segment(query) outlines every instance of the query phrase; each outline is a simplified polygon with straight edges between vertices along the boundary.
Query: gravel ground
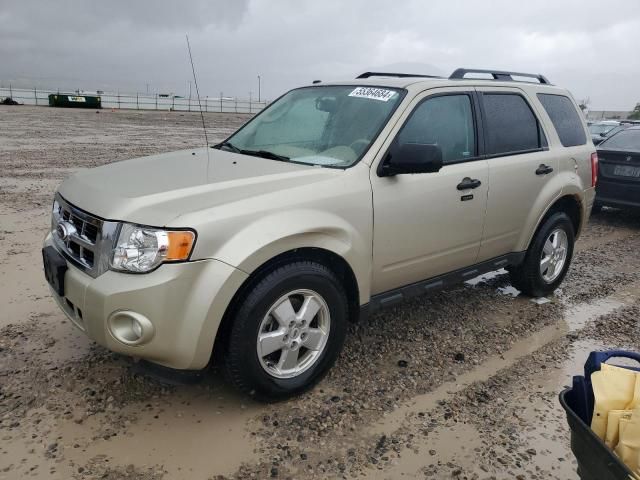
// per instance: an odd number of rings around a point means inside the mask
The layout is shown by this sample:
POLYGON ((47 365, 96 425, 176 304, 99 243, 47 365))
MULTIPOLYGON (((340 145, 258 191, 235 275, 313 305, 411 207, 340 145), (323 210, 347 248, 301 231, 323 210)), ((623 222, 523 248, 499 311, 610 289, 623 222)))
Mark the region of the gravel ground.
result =
MULTIPOLYGON (((195 146, 203 143, 199 115, 173 112, 88 111, 27 107, 0 107, 0 274, 2 310, 0 318, 0 479, 29 478, 104 479, 385 478, 577 478, 564 415, 556 396, 580 369, 589 351, 600 348, 638 348, 637 321, 640 310, 640 214, 609 209, 594 217, 579 241, 569 276, 549 303, 539 305, 513 291, 504 272, 487 275, 466 284, 392 308, 350 328, 345 349, 333 371, 312 391, 292 401, 261 406, 231 390, 214 368, 200 385, 165 386, 137 373, 133 360, 114 355, 89 341, 68 322, 50 299, 40 268, 40 244, 48 227, 51 196, 58 183, 73 171, 131 157, 195 146)), ((207 114, 208 137, 219 140, 249 118, 243 115, 207 114)))

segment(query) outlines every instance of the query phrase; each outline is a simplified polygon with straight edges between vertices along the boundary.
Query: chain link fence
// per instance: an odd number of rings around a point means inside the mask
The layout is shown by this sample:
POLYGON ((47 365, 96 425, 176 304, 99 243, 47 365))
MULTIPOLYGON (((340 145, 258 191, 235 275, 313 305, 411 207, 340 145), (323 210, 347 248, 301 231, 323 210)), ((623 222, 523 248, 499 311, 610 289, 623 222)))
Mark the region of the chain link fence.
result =
POLYGON ((13 88, 9 87, 0 87, 0 100, 9 97, 21 104, 29 105, 48 106, 48 94, 84 95, 99 96, 103 108, 151 110, 200 111, 200 103, 204 112, 233 113, 245 113, 254 114, 266 107, 268 101, 245 100, 227 97, 214 98, 208 97, 202 98, 199 105, 198 99, 173 95, 151 94, 134 94, 106 92, 98 94, 70 92, 55 90, 13 88))

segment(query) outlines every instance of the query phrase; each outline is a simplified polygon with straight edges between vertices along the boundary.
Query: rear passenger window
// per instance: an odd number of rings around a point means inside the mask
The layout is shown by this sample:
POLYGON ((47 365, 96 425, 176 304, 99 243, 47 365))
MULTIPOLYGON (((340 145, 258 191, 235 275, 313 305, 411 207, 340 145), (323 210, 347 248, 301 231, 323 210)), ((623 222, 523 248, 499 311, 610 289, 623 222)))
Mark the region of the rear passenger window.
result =
POLYGON ((582 145, 586 143, 586 135, 582 123, 573 103, 568 97, 560 95, 550 94, 536 94, 539 100, 545 109, 551 120, 563 146, 568 147, 582 145))
POLYGON ((486 144, 487 154, 492 155, 506 154, 536 150, 546 146, 546 139, 532 110, 524 98, 519 94, 496 93, 483 93, 482 98, 485 116, 486 144))

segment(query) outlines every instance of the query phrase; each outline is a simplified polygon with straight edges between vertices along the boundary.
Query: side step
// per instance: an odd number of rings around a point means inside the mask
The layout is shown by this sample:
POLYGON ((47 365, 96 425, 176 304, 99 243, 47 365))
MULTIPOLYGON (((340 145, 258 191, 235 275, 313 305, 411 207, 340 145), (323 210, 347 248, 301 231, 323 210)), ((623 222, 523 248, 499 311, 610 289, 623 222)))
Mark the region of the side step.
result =
POLYGON ((445 274, 426 280, 418 282, 386 292, 372 296, 369 303, 361 307, 361 317, 374 313, 383 308, 400 303, 408 299, 455 285, 456 285, 482 274, 501 269, 509 266, 521 264, 524 259, 526 252, 517 252, 498 257, 472 266, 445 274))

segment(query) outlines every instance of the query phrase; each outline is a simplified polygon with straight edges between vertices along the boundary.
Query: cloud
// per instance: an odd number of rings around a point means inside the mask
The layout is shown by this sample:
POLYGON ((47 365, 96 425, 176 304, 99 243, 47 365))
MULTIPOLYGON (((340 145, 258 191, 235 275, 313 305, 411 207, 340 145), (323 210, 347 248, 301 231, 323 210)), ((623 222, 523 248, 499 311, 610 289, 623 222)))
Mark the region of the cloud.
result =
POLYGON ((202 93, 214 96, 220 93, 247 98, 250 90, 256 95, 258 74, 262 77, 263 96, 273 98, 289 88, 318 79, 350 78, 361 71, 388 66, 411 68, 414 73, 447 73, 458 67, 498 68, 545 73, 553 82, 570 88, 576 97, 591 97, 593 108, 626 109, 640 100, 636 79, 640 73, 640 58, 633 43, 640 29, 640 2, 624 0, 597 1, 593 0, 539 0, 535 2, 452 0, 400 0, 393 2, 378 0, 324 0, 320 2, 285 0, 192 0, 180 3, 171 0, 94 2, 83 0, 0 0, 0 82, 29 86, 144 91, 148 83, 152 91, 185 92, 191 79, 184 35, 189 33, 202 93))

